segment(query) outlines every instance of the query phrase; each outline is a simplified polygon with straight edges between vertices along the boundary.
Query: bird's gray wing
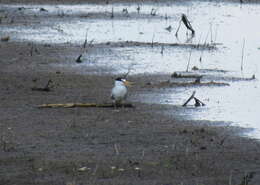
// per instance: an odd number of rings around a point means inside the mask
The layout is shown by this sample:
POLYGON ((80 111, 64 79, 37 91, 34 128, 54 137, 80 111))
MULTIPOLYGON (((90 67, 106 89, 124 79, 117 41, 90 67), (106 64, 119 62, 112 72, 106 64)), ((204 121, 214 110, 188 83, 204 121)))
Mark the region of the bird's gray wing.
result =
POLYGON ((113 94, 111 94, 111 99, 114 100, 115 98, 113 94))

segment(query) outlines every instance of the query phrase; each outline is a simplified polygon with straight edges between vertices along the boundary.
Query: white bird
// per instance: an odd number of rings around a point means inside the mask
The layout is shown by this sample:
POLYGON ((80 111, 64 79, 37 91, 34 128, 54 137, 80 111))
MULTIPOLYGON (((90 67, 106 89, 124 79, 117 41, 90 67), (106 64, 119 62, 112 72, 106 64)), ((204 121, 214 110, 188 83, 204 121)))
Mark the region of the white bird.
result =
POLYGON ((127 96, 127 86, 131 86, 132 83, 123 78, 120 77, 115 79, 114 87, 112 89, 111 94, 111 98, 114 102, 115 106, 116 105, 120 103, 125 100, 126 100, 127 96))

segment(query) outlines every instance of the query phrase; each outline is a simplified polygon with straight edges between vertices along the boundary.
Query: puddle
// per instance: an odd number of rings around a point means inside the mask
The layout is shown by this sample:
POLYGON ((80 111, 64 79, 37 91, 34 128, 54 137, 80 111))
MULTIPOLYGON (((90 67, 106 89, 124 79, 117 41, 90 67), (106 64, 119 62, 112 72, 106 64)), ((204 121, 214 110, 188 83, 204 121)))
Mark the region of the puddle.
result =
MULTIPOLYGON (((54 6, 48 5, 41 6, 33 5, 22 6, 25 10, 20 10, 22 15, 26 17, 37 14, 37 21, 29 26, 14 19, 14 24, 6 24, 2 19, 3 25, 0 31, 0 35, 10 35, 13 40, 46 43, 62 43, 83 44, 87 33, 89 41, 93 40, 94 44, 113 42, 135 41, 142 42, 175 43, 219 43, 216 50, 182 48, 167 46, 163 47, 163 55, 161 46, 109 47, 105 48, 103 53, 89 53, 83 56, 83 63, 71 66, 71 61, 64 62, 64 66, 82 69, 95 66, 102 68, 110 68, 113 73, 125 73, 130 67, 132 74, 158 73, 171 74, 176 71, 184 71, 196 66, 200 69, 224 69, 226 73, 221 72, 213 74, 209 71, 205 71, 205 74, 212 74, 215 80, 228 82, 231 86, 217 87, 182 87, 157 90, 161 93, 139 94, 137 98, 149 103, 156 103, 180 105, 189 97, 193 90, 197 90, 196 96, 206 103, 205 107, 182 109, 183 118, 199 120, 227 121, 239 126, 256 129, 247 135, 260 138, 259 117, 257 113, 260 106, 260 80, 247 81, 233 80, 239 78, 249 78, 254 74, 258 79, 260 75, 259 52, 260 44, 259 40, 260 26, 255 22, 260 19, 260 4, 243 4, 229 3, 197 2, 183 4, 179 3, 175 5, 170 4, 140 4, 140 15, 137 11, 137 5, 120 4, 114 5, 58 5, 54 6), (190 20, 196 32, 195 38, 189 38, 182 24, 178 38, 173 35, 178 27, 180 14, 185 13, 190 20), (243 70, 241 72, 242 45, 245 38, 243 70), (156 9, 156 16, 150 15, 152 9, 156 9), (114 18, 110 19, 112 7, 114 14, 114 18), (168 32, 165 28, 172 26, 172 31, 168 32), (128 14, 121 11, 127 8, 128 14), (191 57, 189 67, 188 62, 190 53, 191 57), (45 9, 48 11, 40 11, 40 7, 45 9), (215 78, 219 75, 224 77, 215 78)), ((1 5, 0 14, 7 12, 18 11, 19 5, 1 5)))
MULTIPOLYGON (((245 127, 246 128, 258 128, 252 132, 246 134, 253 136, 259 138, 260 134, 259 130, 259 117, 257 113, 257 110, 259 107, 260 98, 259 93, 259 81, 242 81, 230 83, 230 86, 216 87, 179 87, 175 89, 174 88, 162 89, 159 92, 147 94, 141 94, 139 98, 148 103, 158 103, 158 99, 160 99, 160 103, 165 104, 177 105, 173 109, 179 109, 178 112, 182 117, 182 119, 209 120, 218 121, 228 121, 232 122, 232 125, 245 127), (196 97, 206 104, 206 106, 198 107, 197 108, 193 107, 194 103, 192 100, 189 108, 184 108, 180 106, 187 100, 194 90, 196 90, 196 97)), ((166 113, 171 115, 171 110, 166 113)))

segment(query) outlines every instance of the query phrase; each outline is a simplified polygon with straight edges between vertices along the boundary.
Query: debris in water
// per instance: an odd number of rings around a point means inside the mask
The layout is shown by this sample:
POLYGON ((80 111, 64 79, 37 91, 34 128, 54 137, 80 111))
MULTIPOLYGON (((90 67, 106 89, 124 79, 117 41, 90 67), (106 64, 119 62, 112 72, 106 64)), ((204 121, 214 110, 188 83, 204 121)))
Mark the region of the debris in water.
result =
POLYGON ((90 170, 90 168, 84 166, 84 167, 79 168, 78 170, 79 172, 83 172, 87 170, 90 170))
POLYGON ((81 56, 82 58, 82 54, 80 54, 76 60, 76 63, 82 63, 81 56))
POLYGON ((40 8, 40 11, 43 11, 47 12, 49 11, 44 8, 40 8))
POLYGON ((4 36, 6 37, 2 37, 1 40, 1 41, 6 42, 8 42, 10 40, 10 36, 4 36))
POLYGON ((190 22, 185 14, 182 14, 181 19, 179 23, 179 26, 175 34, 176 38, 178 36, 178 32, 181 25, 181 22, 183 22, 187 29, 189 29, 192 33, 193 36, 195 33, 194 29, 192 27, 190 22))
POLYGON ((156 10, 153 8, 152 8, 150 13, 152 16, 156 16, 156 10))
POLYGON ((19 12, 20 11, 26 9, 23 7, 18 7, 19 12))
POLYGON ((138 4, 137 11, 139 15, 140 12, 140 6, 138 4))
POLYGON ((41 88, 40 86, 40 88, 36 87, 31 88, 32 91, 42 91, 49 92, 50 91, 50 87, 49 86, 52 82, 52 80, 48 80, 48 81, 45 87, 41 88))
POLYGON ((128 14, 128 9, 127 8, 123 8, 122 12, 125 14, 128 14))
POLYGON ((112 6, 111 15, 111 19, 115 18, 114 17, 114 10, 112 6))
POLYGON ((186 106, 193 98, 195 101, 195 105, 196 107, 201 106, 205 106, 205 104, 197 98, 195 96, 196 91, 193 91, 192 95, 188 98, 188 100, 181 106, 186 106))
POLYGON ((171 25, 165 28, 165 29, 170 32, 172 31, 172 26, 171 25))
POLYGON ((114 170, 117 168, 115 166, 111 166, 111 169, 114 170))
POLYGON ((175 72, 170 76, 173 78, 202 78, 203 76, 202 75, 192 74, 182 74, 175 72))
POLYGON ((192 70, 198 70, 200 69, 196 66, 194 66, 193 65, 192 70))

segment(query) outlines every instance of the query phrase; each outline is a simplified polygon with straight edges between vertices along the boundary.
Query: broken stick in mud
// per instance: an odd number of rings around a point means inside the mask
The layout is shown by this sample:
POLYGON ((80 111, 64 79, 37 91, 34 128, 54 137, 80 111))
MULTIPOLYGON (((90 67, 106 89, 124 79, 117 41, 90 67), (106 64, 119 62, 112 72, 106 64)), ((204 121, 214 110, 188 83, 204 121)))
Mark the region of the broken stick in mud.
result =
POLYGON ((192 95, 188 98, 188 100, 181 106, 186 106, 193 98, 195 101, 195 105, 196 107, 201 106, 205 106, 205 104, 197 98, 195 97, 196 91, 193 91, 192 95))
POLYGON ((52 82, 52 80, 48 80, 48 81, 45 87, 41 88, 43 87, 32 87, 31 90, 34 91, 43 91, 48 92, 52 89, 50 89, 50 85, 52 82))
POLYGON ((193 36, 195 33, 195 31, 192 27, 190 22, 185 14, 182 14, 181 19, 179 23, 179 26, 175 34, 176 38, 178 36, 178 32, 181 25, 181 22, 183 22, 187 29, 189 29, 192 33, 193 36))

